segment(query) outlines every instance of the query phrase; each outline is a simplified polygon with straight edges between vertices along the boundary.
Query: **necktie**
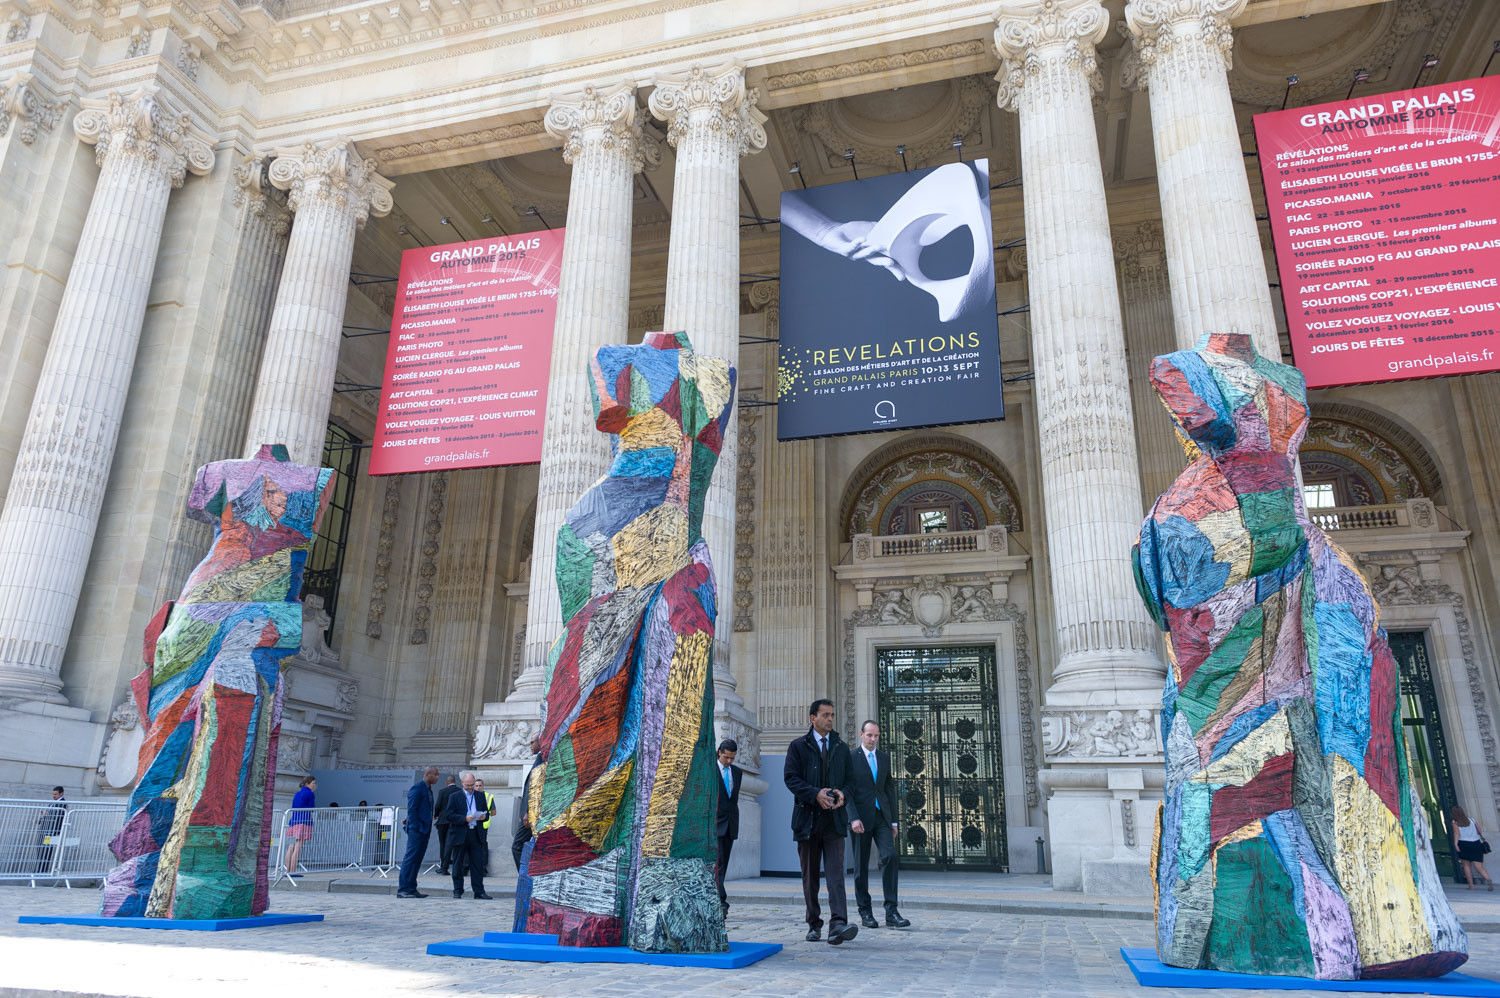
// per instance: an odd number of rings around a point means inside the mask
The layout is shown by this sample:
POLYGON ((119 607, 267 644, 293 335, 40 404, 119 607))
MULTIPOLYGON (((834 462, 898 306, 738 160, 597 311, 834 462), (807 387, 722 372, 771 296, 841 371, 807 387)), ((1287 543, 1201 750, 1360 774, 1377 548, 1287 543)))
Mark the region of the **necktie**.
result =
MULTIPOLYGON (((876 755, 873 751, 868 751, 867 755, 869 762, 872 778, 872 785, 878 778, 878 763, 876 755)), ((877 811, 881 810, 877 797, 875 804, 877 811)))
POLYGON ((828 753, 826 740, 826 736, 820 736, 819 741, 821 763, 826 768, 828 761, 828 753))
POLYGON ((732 796, 732 781, 731 772, 728 767, 721 767, 724 785, 726 794, 732 796))

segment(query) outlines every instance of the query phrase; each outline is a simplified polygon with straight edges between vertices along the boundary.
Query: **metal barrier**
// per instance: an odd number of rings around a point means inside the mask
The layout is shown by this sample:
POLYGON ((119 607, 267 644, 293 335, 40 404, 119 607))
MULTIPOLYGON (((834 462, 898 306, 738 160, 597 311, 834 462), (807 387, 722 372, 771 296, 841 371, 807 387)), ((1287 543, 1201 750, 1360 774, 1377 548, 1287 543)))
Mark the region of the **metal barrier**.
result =
POLYGON ((71 881, 101 879, 117 862, 108 849, 108 844, 122 828, 127 814, 128 803, 93 800, 71 801, 0 799, 0 881, 29 881, 33 888, 38 881, 62 881, 71 888, 71 881))
POLYGON ((294 886, 297 877, 307 873, 349 872, 368 872, 373 876, 388 877, 400 864, 404 842, 401 826, 403 808, 392 806, 370 806, 297 809, 283 809, 276 812, 272 850, 273 865, 272 884, 286 878, 294 886), (295 851, 295 869, 287 869, 295 851))

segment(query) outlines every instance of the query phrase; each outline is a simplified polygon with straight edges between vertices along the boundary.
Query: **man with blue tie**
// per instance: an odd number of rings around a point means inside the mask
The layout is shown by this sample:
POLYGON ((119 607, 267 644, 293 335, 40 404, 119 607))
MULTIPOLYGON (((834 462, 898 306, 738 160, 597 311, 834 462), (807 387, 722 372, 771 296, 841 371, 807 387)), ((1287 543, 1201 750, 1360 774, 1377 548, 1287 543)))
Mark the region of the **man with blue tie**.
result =
POLYGON ((465 770, 460 776, 461 791, 453 793, 448 799, 445 812, 448 817, 451 852, 450 866, 454 885, 453 896, 460 899, 463 895, 463 872, 467 864, 474 898, 487 900, 492 898, 485 892, 483 881, 487 860, 483 823, 489 815, 482 794, 475 788, 475 773, 465 770))
POLYGON ((860 728, 860 746, 852 755, 852 794, 848 806, 855 847, 855 892, 862 925, 868 928, 877 928, 868 882, 871 842, 878 848, 882 882, 886 927, 905 927, 911 924, 897 910, 897 876, 898 864, 894 836, 898 824, 894 784, 890 772, 889 754, 878 748, 880 729, 876 721, 868 720, 860 728))
POLYGON ((724 881, 733 845, 738 836, 739 826, 738 796, 744 771, 733 764, 737 751, 737 743, 731 739, 726 739, 719 744, 717 751, 719 784, 716 829, 718 844, 718 857, 716 871, 717 890, 723 911, 726 916, 729 908, 724 881))

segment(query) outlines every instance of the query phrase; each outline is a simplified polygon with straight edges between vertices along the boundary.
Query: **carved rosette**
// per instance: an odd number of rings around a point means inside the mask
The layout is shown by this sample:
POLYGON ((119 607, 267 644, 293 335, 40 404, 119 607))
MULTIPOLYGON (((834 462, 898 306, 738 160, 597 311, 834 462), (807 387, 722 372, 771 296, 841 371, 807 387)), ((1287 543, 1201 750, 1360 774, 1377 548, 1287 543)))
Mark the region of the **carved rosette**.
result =
POLYGON ((994 38, 996 49, 1002 61, 1002 67, 996 79, 999 84, 998 103, 1002 109, 1019 110, 1022 93, 1040 91, 1043 97, 1056 86, 1077 80, 1084 81, 1090 93, 1100 92, 1102 84, 1097 68, 1095 47, 1107 34, 1110 16, 1098 0, 1025 0, 1021 2, 1003 4, 997 17, 994 38))
POLYGON ((95 159, 101 169, 113 163, 130 164, 136 168, 157 172, 175 188, 182 187, 187 171, 202 176, 211 171, 214 160, 212 146, 192 132, 190 125, 191 118, 155 85, 144 85, 128 96, 113 90, 105 100, 86 100, 73 122, 74 132, 81 141, 95 146, 95 159))
POLYGON ((660 76, 649 100, 649 108, 656 118, 669 122, 667 137, 673 147, 678 148, 693 135, 706 140, 722 139, 735 145, 741 156, 763 149, 768 141, 764 127, 766 115, 758 109, 759 91, 745 87, 743 66, 728 64, 712 69, 694 66, 685 74, 660 76))
POLYGON ((1247 7, 1248 0, 1129 0, 1125 8, 1125 22, 1120 31, 1134 41, 1134 57, 1125 68, 1124 85, 1137 89, 1147 87, 1154 72, 1192 73, 1204 78, 1210 73, 1225 73, 1231 67, 1233 39, 1230 22, 1247 7))
POLYGON ((660 151, 656 141, 644 133, 637 111, 634 85, 622 83, 602 90, 591 85, 577 93, 554 99, 545 115, 543 123, 548 134, 563 140, 563 160, 576 168, 597 169, 590 156, 622 156, 629 162, 632 172, 638 172, 648 165, 654 167, 660 163, 660 151))
POLYGON ((59 104, 42 98, 29 72, 17 71, 0 91, 0 138, 8 134, 13 118, 17 123, 17 134, 23 143, 29 145, 35 141, 40 129, 51 130, 61 113, 59 104))
POLYGON ((307 143, 298 148, 277 149, 266 175, 274 187, 288 192, 290 209, 300 212, 313 205, 351 214, 357 227, 362 227, 370 214, 380 217, 389 213, 394 206, 391 192, 393 182, 378 174, 376 162, 360 155, 353 141, 346 138, 339 138, 319 143, 307 143))

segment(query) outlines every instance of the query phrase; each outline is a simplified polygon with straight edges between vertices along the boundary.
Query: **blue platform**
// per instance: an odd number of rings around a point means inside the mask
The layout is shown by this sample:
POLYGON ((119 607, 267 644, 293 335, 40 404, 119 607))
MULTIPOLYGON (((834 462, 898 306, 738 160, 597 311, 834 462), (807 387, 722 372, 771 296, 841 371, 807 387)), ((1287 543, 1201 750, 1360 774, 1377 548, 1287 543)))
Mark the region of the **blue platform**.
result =
POLYGON ((700 954, 638 952, 627 947, 590 947, 560 946, 556 935, 503 932, 486 932, 483 936, 429 944, 427 954, 432 955, 533 962, 643 964, 682 967, 699 967, 717 969, 739 969, 755 963, 781 950, 782 944, 731 942, 729 952, 700 954))
POLYGON ((156 917, 111 917, 96 915, 22 916, 17 920, 22 924, 55 924, 166 930, 207 931, 223 931, 241 929, 261 928, 280 925, 322 921, 325 917, 320 914, 264 914, 259 916, 221 919, 175 919, 156 917))
POLYGON ((1454 971, 1438 978, 1376 979, 1348 981, 1316 980, 1307 978, 1237 973, 1209 970, 1194 970, 1169 966, 1162 963, 1152 948, 1122 948, 1120 952, 1139 984, 1146 987, 1215 988, 1239 990, 1290 990, 1455 996, 1470 998, 1500 998, 1500 983, 1454 971))

